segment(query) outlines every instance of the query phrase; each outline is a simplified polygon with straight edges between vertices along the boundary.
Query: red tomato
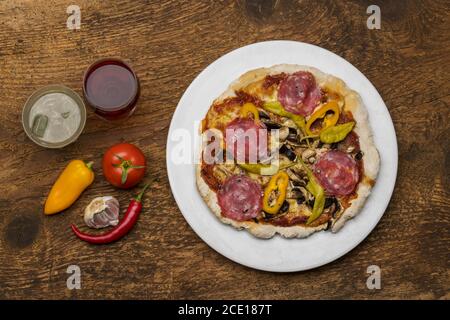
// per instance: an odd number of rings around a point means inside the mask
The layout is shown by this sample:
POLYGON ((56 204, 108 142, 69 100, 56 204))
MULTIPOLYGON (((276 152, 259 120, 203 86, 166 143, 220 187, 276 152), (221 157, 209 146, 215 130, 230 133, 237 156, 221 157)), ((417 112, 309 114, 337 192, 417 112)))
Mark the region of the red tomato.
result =
POLYGON ((144 178, 146 167, 146 160, 144 155, 140 149, 133 144, 125 143, 120 143, 109 148, 103 156, 102 164, 104 177, 113 185, 119 188, 127 189, 132 187, 139 183, 144 178))

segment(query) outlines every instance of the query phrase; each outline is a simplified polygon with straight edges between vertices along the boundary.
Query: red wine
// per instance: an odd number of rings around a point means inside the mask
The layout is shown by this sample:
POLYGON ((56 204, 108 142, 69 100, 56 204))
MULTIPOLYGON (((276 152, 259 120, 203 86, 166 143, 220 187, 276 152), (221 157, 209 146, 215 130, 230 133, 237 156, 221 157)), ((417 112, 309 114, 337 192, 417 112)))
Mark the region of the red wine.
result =
POLYGON ((84 78, 84 94, 87 101, 94 109, 99 116, 107 120, 113 120, 125 118, 132 114, 136 106, 137 99, 139 94, 139 82, 137 76, 127 64, 117 59, 104 59, 96 62, 88 68, 84 78))

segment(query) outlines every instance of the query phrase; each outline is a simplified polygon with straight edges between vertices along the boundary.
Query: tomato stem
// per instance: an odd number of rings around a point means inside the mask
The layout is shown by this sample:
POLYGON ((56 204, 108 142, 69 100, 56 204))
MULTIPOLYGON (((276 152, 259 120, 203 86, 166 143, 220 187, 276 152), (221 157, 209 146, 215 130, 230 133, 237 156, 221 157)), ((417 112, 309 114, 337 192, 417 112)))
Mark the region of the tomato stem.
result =
POLYGON ((122 166, 121 184, 125 184, 127 179, 128 173, 128 168, 126 168, 122 166))
POLYGON ((114 155, 122 162, 119 164, 112 164, 113 167, 117 168, 121 168, 122 170, 121 180, 121 184, 125 184, 127 180, 128 174, 128 170, 131 169, 138 169, 145 168, 145 166, 134 166, 130 160, 126 160, 122 157, 117 154, 114 155))

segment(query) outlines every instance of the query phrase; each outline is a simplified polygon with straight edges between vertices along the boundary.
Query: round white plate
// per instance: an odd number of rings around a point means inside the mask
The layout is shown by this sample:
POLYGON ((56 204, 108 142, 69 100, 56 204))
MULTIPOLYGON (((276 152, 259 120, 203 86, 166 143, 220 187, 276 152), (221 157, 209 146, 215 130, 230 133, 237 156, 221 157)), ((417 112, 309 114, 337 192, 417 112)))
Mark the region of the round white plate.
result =
POLYGON ((288 272, 305 270, 321 266, 337 259, 356 247, 374 228, 382 216, 390 200, 396 179, 398 155, 396 136, 393 124, 387 108, 376 89, 364 75, 347 61, 335 54, 322 48, 305 43, 290 41, 269 41, 249 45, 235 50, 218 59, 201 72, 188 88, 182 97, 173 116, 169 131, 167 146, 167 167, 169 180, 174 197, 184 217, 199 237, 215 250, 233 261, 252 268, 276 272, 288 272), (198 135, 199 121, 203 119, 213 100, 225 91, 230 83, 249 70, 283 63, 309 65, 343 79, 349 87, 355 90, 360 94, 369 113, 370 122, 373 129, 375 142, 381 157, 381 166, 378 178, 373 191, 359 215, 346 223, 338 233, 320 232, 305 239, 287 239, 277 236, 269 240, 259 239, 244 231, 239 231, 220 222, 209 209, 197 191, 195 177, 195 166, 192 160, 197 158, 196 154, 191 155, 189 163, 179 164, 183 152, 180 141, 194 145, 199 143, 188 139, 198 135))

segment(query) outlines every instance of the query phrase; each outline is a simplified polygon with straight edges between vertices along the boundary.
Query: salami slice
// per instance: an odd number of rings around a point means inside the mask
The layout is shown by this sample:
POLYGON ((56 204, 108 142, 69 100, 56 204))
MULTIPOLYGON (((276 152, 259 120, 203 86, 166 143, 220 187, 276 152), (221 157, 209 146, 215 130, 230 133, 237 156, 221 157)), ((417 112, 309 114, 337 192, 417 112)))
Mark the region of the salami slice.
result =
POLYGON ((301 115, 306 116, 311 115, 322 95, 320 88, 316 84, 314 77, 310 72, 300 71, 285 78, 280 84, 278 95, 278 99, 285 109, 289 112, 301 115))
POLYGON ((359 170, 356 161, 349 155, 341 151, 336 150, 332 150, 321 156, 314 167, 314 173, 319 182, 328 194, 338 196, 343 196, 351 194, 354 190, 359 181, 359 170))
POLYGON ((218 192, 218 203, 222 211, 222 215, 228 218, 239 221, 244 221, 256 217, 261 212, 262 206, 262 189, 259 184, 247 176, 243 175, 233 175, 225 181, 222 187, 218 192))
POLYGON ((225 135, 227 150, 229 153, 234 155, 234 159, 240 162, 249 162, 256 163, 258 159, 266 158, 268 145, 267 138, 267 130, 263 123, 257 124, 252 119, 246 118, 236 118, 227 125, 225 129, 225 135))

